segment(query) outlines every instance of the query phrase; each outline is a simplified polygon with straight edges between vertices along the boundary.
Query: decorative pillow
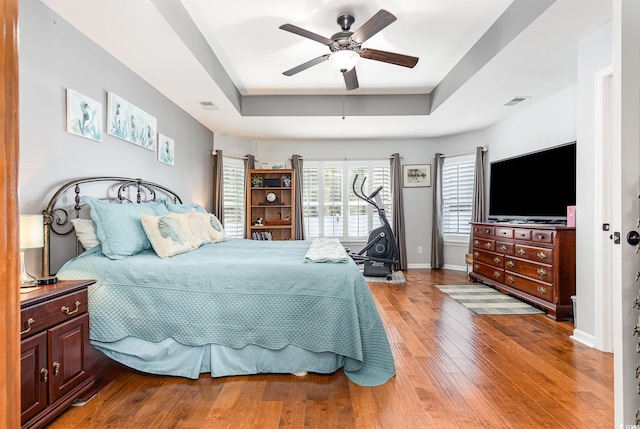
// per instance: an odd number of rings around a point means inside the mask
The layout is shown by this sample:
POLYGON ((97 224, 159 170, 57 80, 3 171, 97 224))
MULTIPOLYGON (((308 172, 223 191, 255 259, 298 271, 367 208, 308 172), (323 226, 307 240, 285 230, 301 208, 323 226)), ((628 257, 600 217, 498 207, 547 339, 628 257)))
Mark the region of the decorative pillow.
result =
POLYGON ((194 249, 195 249, 205 244, 211 243, 211 239, 207 229, 206 221, 193 208, 189 213, 170 213, 171 216, 177 219, 186 238, 194 249))
POLYGON ((140 216, 142 226, 154 250, 159 257, 166 258, 190 251, 193 249, 185 235, 178 219, 174 215, 169 214, 158 216, 148 215, 143 213, 140 216))
POLYGON ((90 208, 90 215, 95 225, 97 236, 102 246, 102 253, 110 259, 122 259, 145 250, 151 249, 151 244, 142 226, 140 218, 140 214, 158 215, 169 214, 168 210, 163 202, 152 202, 136 204, 124 203, 113 203, 86 196, 81 198, 90 208))
POLYGON ((71 219, 75 232, 77 238, 80 242, 83 248, 86 250, 90 249, 100 244, 100 242, 96 234, 96 230, 93 221, 90 219, 75 218, 71 219))
POLYGON ((200 205, 196 203, 190 204, 180 204, 169 202, 171 201, 163 200, 167 208, 170 212, 177 213, 188 213, 193 209, 197 212, 203 213, 207 213, 206 209, 205 209, 200 205))
POLYGON ((227 235, 221 223, 216 216, 210 213, 200 213, 195 213, 203 219, 212 242, 213 243, 219 242, 227 240, 227 235))

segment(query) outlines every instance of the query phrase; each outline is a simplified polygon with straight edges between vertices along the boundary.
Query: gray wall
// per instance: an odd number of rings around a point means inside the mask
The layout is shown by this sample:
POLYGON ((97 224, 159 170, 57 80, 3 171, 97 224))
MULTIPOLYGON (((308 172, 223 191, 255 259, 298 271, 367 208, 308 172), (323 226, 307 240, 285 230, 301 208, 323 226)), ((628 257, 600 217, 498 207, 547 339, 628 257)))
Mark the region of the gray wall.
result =
MULTIPOLYGON (((175 190, 186 201, 197 202, 211 210, 212 204, 212 156, 213 134, 123 65, 38 1, 20 0, 20 24, 19 46, 20 76, 20 142, 19 191, 20 213, 39 213, 58 186, 72 179, 87 176, 119 176, 138 177, 165 185, 175 190), (103 104, 103 123, 106 124, 107 94, 112 91, 157 118, 159 132, 175 140, 175 165, 171 166, 157 162, 157 153, 106 134, 106 125, 103 130, 103 142, 97 142, 65 132, 66 105, 65 88, 72 89, 103 104)), ((39 275, 39 251, 29 251, 28 263, 31 273, 39 275)))

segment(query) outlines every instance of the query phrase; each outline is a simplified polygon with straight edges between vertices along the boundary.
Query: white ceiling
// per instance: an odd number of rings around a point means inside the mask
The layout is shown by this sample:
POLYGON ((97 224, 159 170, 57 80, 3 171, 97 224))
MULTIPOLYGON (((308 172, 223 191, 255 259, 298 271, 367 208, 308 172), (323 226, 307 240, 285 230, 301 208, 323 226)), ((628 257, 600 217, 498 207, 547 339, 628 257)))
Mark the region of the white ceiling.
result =
POLYGON ((420 138, 454 134, 482 129, 576 82, 577 42, 611 18, 611 0, 387 0, 281 0, 269 3, 263 0, 98 0, 88 1, 42 0, 45 4, 214 132, 257 140, 420 138), (381 8, 393 13, 398 19, 365 42, 362 46, 421 58, 415 68, 411 69, 361 58, 356 67, 360 89, 346 92, 342 76, 327 61, 288 78, 282 72, 330 51, 325 45, 277 28, 286 22, 329 38, 340 30, 335 17, 348 10, 357 18, 350 31, 355 31, 381 8), (507 108, 502 104, 517 96, 531 97, 517 106, 507 108), (201 101, 212 101, 220 110, 203 110, 201 101))

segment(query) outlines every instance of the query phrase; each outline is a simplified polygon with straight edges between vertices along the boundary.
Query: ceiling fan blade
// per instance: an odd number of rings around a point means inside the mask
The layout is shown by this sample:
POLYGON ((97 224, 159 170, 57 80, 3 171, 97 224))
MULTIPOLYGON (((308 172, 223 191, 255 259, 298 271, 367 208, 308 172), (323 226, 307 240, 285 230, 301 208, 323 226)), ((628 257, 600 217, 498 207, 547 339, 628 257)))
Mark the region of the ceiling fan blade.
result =
POLYGON ((362 49, 360 54, 362 58, 364 58, 379 61, 393 64, 410 68, 413 68, 418 62, 419 58, 390 52, 373 49, 366 48, 362 49))
POLYGON ((282 24, 279 28, 286 31, 305 37, 323 44, 328 46, 332 44, 334 41, 325 37, 304 29, 291 24, 282 24))
POLYGON ((393 14, 383 9, 381 9, 358 29, 352 34, 351 39, 358 43, 362 43, 392 23, 397 19, 393 14))
POLYGON ((301 64, 287 71, 282 73, 287 76, 291 76, 307 69, 329 59, 330 54, 326 54, 301 64))
POLYGON ((357 76, 356 69, 354 66, 352 69, 344 73, 343 74, 345 82, 346 89, 349 90, 353 90, 359 88, 358 80, 357 76))

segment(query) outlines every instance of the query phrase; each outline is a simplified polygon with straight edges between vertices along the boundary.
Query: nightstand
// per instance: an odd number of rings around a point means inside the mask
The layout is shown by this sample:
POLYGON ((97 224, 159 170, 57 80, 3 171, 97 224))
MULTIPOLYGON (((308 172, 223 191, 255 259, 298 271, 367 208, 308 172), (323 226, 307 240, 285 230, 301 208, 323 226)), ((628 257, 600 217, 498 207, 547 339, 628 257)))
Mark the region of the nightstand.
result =
POLYGON ((37 428, 45 425, 65 410, 74 402, 81 399, 88 399, 96 390, 96 377, 90 370, 89 319, 87 303, 88 288, 95 280, 79 280, 77 281, 61 281, 55 284, 42 286, 35 290, 21 295, 21 420, 22 428, 37 428))

